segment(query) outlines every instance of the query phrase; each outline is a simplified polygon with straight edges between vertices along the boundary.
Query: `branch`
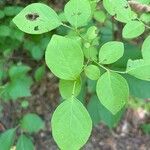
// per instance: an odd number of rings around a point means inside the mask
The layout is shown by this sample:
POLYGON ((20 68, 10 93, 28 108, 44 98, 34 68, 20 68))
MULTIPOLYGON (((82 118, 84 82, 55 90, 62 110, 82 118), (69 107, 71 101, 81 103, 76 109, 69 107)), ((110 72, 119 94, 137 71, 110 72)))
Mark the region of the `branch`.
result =
POLYGON ((128 1, 128 2, 131 8, 137 12, 150 13, 150 5, 142 4, 140 3, 135 0, 132 0, 128 1))

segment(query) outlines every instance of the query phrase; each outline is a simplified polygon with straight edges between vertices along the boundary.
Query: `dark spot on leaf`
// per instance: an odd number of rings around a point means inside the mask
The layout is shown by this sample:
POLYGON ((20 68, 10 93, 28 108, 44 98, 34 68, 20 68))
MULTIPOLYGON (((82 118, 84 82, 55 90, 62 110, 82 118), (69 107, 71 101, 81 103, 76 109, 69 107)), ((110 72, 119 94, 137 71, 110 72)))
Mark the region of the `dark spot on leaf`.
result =
POLYGON ((130 6, 127 5, 123 7, 125 8, 126 9, 130 6))
POLYGON ((34 29, 34 31, 38 31, 39 30, 38 26, 35 26, 34 29))
POLYGON ((117 14, 114 14, 113 18, 117 18, 117 14))
POLYGON ((81 12, 75 13, 77 12, 73 12, 72 16, 74 16, 78 15, 78 16, 82 14, 81 12))
POLYGON ((81 14, 81 12, 78 12, 77 15, 80 16, 81 14))
POLYGON ((31 21, 35 21, 38 17, 39 19, 39 14, 35 13, 31 13, 29 14, 28 14, 24 17, 27 17, 25 18, 31 21))

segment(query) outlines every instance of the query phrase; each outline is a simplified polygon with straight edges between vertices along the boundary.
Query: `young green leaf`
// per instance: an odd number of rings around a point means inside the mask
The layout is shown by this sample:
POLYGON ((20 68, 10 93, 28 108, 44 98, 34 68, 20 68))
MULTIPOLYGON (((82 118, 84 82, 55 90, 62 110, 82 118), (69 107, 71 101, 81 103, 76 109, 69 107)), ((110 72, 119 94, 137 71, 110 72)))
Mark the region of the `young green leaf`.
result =
POLYGON ((42 129, 44 128, 44 123, 42 119, 37 115, 35 114, 30 113, 26 115, 22 118, 21 122, 20 126, 21 124, 21 128, 27 132, 31 133, 36 132, 37 132, 42 129))
POLYGON ((92 14, 91 9, 90 2, 87 0, 71 0, 66 4, 65 9, 66 10, 64 10, 66 18, 72 26, 77 27, 75 28, 83 26, 87 24, 91 16, 91 12, 92 14))
POLYGON ((145 26, 142 22, 138 21, 131 21, 129 22, 124 26, 122 34, 124 38, 129 39, 135 38, 141 35, 145 30, 145 26))
POLYGON ((106 72, 100 78, 97 83, 96 91, 99 99, 102 104, 113 114, 115 115, 116 114, 124 107, 127 102, 129 95, 129 90, 128 85, 125 79, 120 75, 116 73, 106 72))
POLYGON ((107 16, 106 15, 104 12, 105 11, 98 10, 94 12, 94 19, 97 21, 101 23, 104 23, 106 19, 107 16))
POLYGON ((3 150, 10 150, 12 145, 13 145, 13 143, 15 139, 14 140, 15 136, 15 133, 16 129, 10 129, 4 132, 5 133, 0 134, 0 149, 3 150))
POLYGON ((88 59, 97 61, 97 57, 98 53, 97 49, 95 47, 91 46, 88 48, 87 49, 84 45, 83 50, 84 56, 88 59))
POLYGON ((58 15, 54 12, 55 11, 46 5, 41 3, 33 3, 24 8, 13 20, 17 27, 24 32, 31 34, 39 34, 47 32, 52 30, 56 28, 61 25, 61 21, 60 23, 58 15))
POLYGON ((98 67, 94 65, 90 65, 85 68, 85 73, 88 78, 92 80, 96 80, 99 79, 100 75, 100 71, 99 67, 98 67))
POLYGON ((96 34, 97 28, 98 27, 92 26, 89 28, 88 29, 86 35, 86 37, 90 40, 94 40, 97 36, 97 32, 96 34))
POLYGON ((143 80, 150 81, 150 68, 149 70, 150 66, 150 61, 146 61, 141 59, 137 60, 128 60, 126 72, 131 75, 139 79, 143 80))
POLYGON ((21 135, 18 140, 17 142, 16 149, 17 150, 35 150, 32 140, 28 137, 24 135, 21 135))
POLYGON ((80 94, 81 88, 81 79, 80 78, 75 81, 65 80, 60 80, 59 85, 59 90, 62 97, 62 98, 66 99, 71 97, 72 95, 77 96, 78 96, 79 92, 80 94))
POLYGON ((16 100, 18 98, 24 97, 31 96, 31 93, 30 88, 33 82, 32 83, 32 78, 25 75, 22 76, 17 78, 17 75, 15 79, 14 79, 9 83, 7 88, 8 92, 9 95, 12 100, 16 100))
POLYGON ((40 66, 40 67, 36 69, 34 76, 34 77, 37 82, 41 80, 43 77, 45 73, 45 66, 44 65, 40 66))
POLYGON ((148 36, 144 41, 144 42, 142 46, 142 53, 143 59, 148 60, 146 61, 150 61, 150 36, 148 36))
POLYGON ((108 42, 103 45, 100 49, 99 54, 99 62, 102 64, 110 64, 115 62, 120 58, 123 56, 124 50, 124 46, 122 42, 114 41, 110 41, 112 42, 108 42))
POLYGON ((84 58, 82 50, 79 44, 75 40, 71 39, 56 35, 54 35, 51 40, 47 48, 46 53, 46 61, 47 65, 54 74, 58 77, 65 80, 76 80, 82 71, 84 58))
POLYGON ((65 150, 69 149, 70 150, 76 150, 81 148, 87 141, 90 135, 92 128, 92 122, 90 117, 87 111, 80 101, 74 98, 70 98, 72 99, 68 99, 58 106, 54 113, 52 117, 52 122, 51 120, 52 126, 52 132, 54 139, 58 145, 60 149, 65 150))

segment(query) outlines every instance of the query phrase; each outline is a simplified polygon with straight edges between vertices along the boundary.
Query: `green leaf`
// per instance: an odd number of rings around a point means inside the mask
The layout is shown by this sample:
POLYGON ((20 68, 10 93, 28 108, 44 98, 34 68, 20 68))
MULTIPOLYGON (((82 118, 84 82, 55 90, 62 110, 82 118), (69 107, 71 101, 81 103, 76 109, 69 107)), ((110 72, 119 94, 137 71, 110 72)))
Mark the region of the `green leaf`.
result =
POLYGON ((41 60, 44 54, 44 50, 42 49, 37 45, 33 46, 31 50, 31 54, 33 58, 34 59, 38 61, 41 60))
POLYGON ((148 13, 143 13, 140 17, 140 19, 141 21, 147 23, 145 24, 149 24, 150 22, 150 14, 148 13))
POLYGON ((97 36, 97 32, 96 34, 97 28, 98 27, 92 26, 89 28, 88 29, 86 35, 86 37, 90 40, 94 40, 97 36))
POLYGON ((128 60, 126 72, 131 75, 139 79, 143 80, 150 81, 150 68, 149 70, 150 66, 150 61, 146 61, 141 59, 137 60, 128 60))
POLYGON ((87 106, 88 111, 89 111, 91 117, 94 124, 95 125, 96 125, 100 122, 104 122, 109 128, 117 127, 116 126, 121 118, 122 115, 124 111, 123 111, 124 109, 120 111, 115 115, 114 115, 107 109, 100 102, 97 96, 95 95, 93 95, 90 100, 87 106))
POLYGON ((56 28, 61 25, 61 21, 60 23, 58 15, 54 12, 55 11, 46 5, 41 3, 33 3, 24 8, 13 20, 13 21, 17 26, 18 28, 24 32, 31 34, 39 34, 47 32, 52 30, 56 28))
POLYGON ((97 56, 98 52, 96 48, 94 47, 89 46, 91 47, 88 48, 84 47, 83 50, 84 56, 88 59, 97 61, 97 56))
POLYGON ((51 123, 52 123, 52 132, 54 139, 58 145, 60 149, 65 150, 76 150, 81 148, 87 141, 90 135, 92 128, 92 122, 90 117, 87 111, 83 105, 80 101, 74 98, 73 98, 65 100, 65 101, 61 104, 58 106, 53 115, 51 123))
POLYGON ((21 102, 21 107, 25 109, 28 108, 29 104, 30 103, 26 100, 25 100, 21 102))
POLYGON ((101 112, 100 107, 100 102, 96 96, 92 96, 90 100, 89 101, 88 106, 87 104, 87 109, 91 117, 93 124, 96 125, 99 123, 100 123, 101 119, 101 114, 100 110, 101 112))
POLYGON ((76 80, 82 71, 83 64, 84 58, 82 50, 79 44, 74 40, 60 36, 56 35, 54 35, 51 40, 47 48, 46 53, 46 61, 47 65, 54 74, 58 77, 65 80, 76 80))
POLYGON ((104 11, 98 10, 94 12, 94 19, 99 22, 102 23, 104 23, 106 19, 106 13, 105 15, 104 11))
POLYGON ((142 46, 142 53, 143 59, 148 60, 146 61, 150 61, 150 36, 148 36, 144 41, 144 42, 142 46))
POLYGON ((92 80, 96 80, 99 79, 100 75, 100 71, 99 67, 98 67, 94 65, 90 65, 85 68, 85 73, 88 78, 92 80))
POLYGON ((124 38, 129 39, 135 38, 141 35, 145 30, 145 26, 142 22, 138 21, 131 21, 129 22, 124 26, 122 34, 124 38))
POLYGON ((74 89, 74 96, 78 96, 79 92, 80 94, 81 88, 81 79, 80 78, 75 81, 61 80, 60 79, 59 85, 59 89, 61 96, 65 99, 70 98, 72 96, 73 92, 74 89))
POLYGON ((110 15, 114 16, 115 19, 121 22, 127 23, 127 22, 131 21, 131 20, 136 18, 138 16, 132 11, 131 10, 131 9, 127 1, 128 0, 104 0, 103 3, 104 8, 107 10, 110 15))
POLYGON ((11 81, 10 82, 8 85, 7 90, 10 97, 10 99, 15 100, 17 100, 19 98, 31 96, 31 93, 30 88, 33 82, 32 83, 32 78, 24 75, 22 76, 17 78, 17 75, 16 78, 11 81))
POLYGON ((129 85, 130 93, 132 95, 135 97, 141 98, 142 99, 146 99, 150 98, 150 91, 149 93, 150 89, 150 81, 146 81, 138 79, 132 76, 126 75, 125 77, 129 85))
POLYGON ((104 0, 103 3, 104 8, 105 8, 110 15, 115 15, 115 12, 113 2, 112 0, 104 0))
POLYGON ((31 133, 38 132, 40 130, 44 128, 44 123, 42 119, 37 115, 32 113, 30 113, 26 115, 22 118, 21 123, 21 128, 27 132, 31 133))
POLYGON ((43 77, 45 73, 45 65, 41 65, 43 66, 38 67, 35 72, 34 77, 37 82, 40 81, 43 77))
POLYGON ((0 25, 0 37, 3 36, 1 37, 6 37, 10 35, 10 28, 8 26, 4 25, 0 25))
POLYGON ((116 73, 106 72, 100 78, 97 83, 96 91, 99 99, 102 104, 113 114, 115 115, 116 114, 124 107, 127 102, 129 95, 129 90, 128 85, 125 79, 120 75, 116 73))
POLYGON ((91 17, 92 11, 91 13, 91 9, 90 2, 87 0, 70 0, 65 6, 65 10, 64 10, 66 18, 72 26, 77 27, 75 28, 80 27, 86 25, 91 17))
POLYGON ((15 133, 16 129, 10 129, 4 132, 5 133, 0 134, 0 149, 3 150, 10 150, 12 145, 13 145, 13 144, 15 137, 15 133))
POLYGON ((4 12, 6 16, 14 16, 15 8, 14 6, 7 6, 5 7, 4 8, 4 12))
POLYGON ((4 18, 5 16, 4 12, 1 10, 0 11, 0 19, 4 18))
POLYGON ((105 64, 110 64, 115 62, 123 56, 124 50, 124 46, 122 42, 114 41, 110 41, 112 42, 108 42, 103 45, 100 49, 99 54, 99 59, 100 63, 105 64))
POLYGON ((17 150, 34 150, 35 149, 32 141, 30 138, 24 135, 21 135, 18 140, 17 142, 16 149, 17 150))
POLYGON ((12 79, 18 78, 18 77, 23 75, 27 73, 27 72, 31 70, 31 68, 29 66, 25 65, 13 65, 9 70, 9 77, 12 79))

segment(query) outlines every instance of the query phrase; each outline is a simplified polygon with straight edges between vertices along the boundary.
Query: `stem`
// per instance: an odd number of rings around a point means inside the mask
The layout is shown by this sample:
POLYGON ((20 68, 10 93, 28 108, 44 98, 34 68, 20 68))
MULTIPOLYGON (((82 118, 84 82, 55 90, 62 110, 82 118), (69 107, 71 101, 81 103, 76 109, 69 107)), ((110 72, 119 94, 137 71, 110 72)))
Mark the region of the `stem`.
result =
POLYGON ((107 68, 104 66, 95 61, 93 62, 95 63, 100 67, 107 71, 109 71, 121 74, 126 74, 126 70, 125 72, 122 71, 112 70, 108 68, 107 68))
POLYGON ((75 89, 77 81, 75 81, 73 87, 72 93, 72 97, 74 97, 75 93, 75 89))
POLYGON ((75 31, 75 29, 70 26, 69 26, 66 24, 62 23, 61 25, 70 29, 75 31))
POLYGON ((142 21, 141 21, 138 17, 137 20, 144 24, 146 28, 150 29, 150 26, 149 26, 142 21))
POLYGON ((83 40, 88 42, 88 40, 83 37, 78 31, 76 28, 72 28, 72 27, 67 25, 63 23, 61 25, 70 29, 76 32, 77 35, 83 40))

